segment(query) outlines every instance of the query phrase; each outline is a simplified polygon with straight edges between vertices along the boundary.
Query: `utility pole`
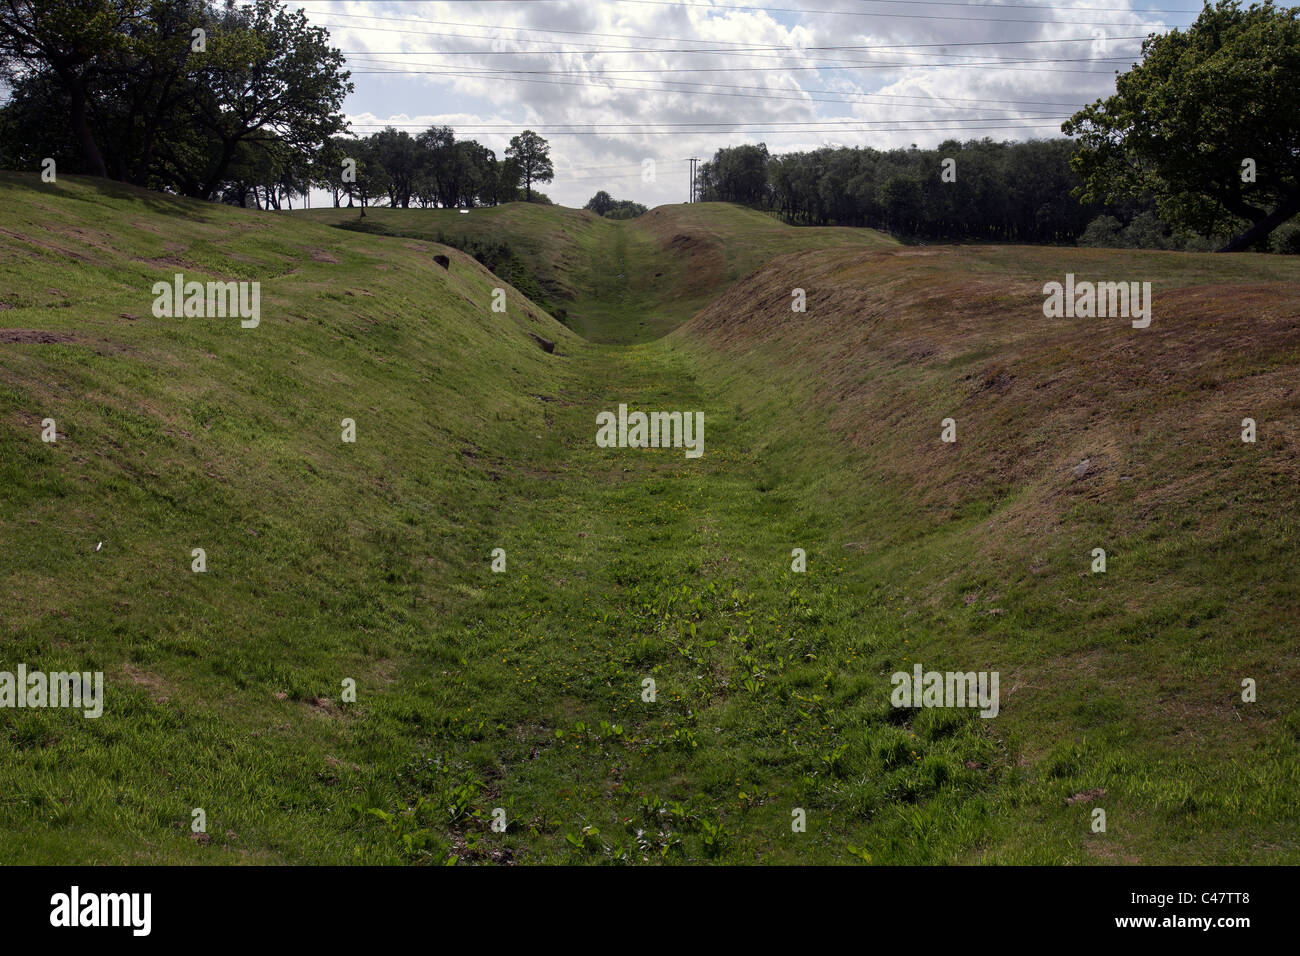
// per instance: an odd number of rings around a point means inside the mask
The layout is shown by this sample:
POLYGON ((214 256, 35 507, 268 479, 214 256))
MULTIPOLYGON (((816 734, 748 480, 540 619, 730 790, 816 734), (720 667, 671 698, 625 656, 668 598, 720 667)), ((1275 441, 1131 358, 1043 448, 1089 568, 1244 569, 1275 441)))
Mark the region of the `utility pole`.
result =
POLYGON ((696 175, 697 165, 700 158, 689 158, 688 162, 690 165, 690 173, 689 202, 694 204, 697 200, 696 175))

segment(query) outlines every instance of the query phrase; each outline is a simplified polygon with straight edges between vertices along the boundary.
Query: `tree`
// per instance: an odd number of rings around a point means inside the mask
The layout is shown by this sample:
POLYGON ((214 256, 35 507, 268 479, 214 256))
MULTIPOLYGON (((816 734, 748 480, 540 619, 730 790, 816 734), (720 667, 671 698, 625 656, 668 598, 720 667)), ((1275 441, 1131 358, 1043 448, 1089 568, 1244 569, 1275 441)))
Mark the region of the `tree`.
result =
POLYGON ((494 152, 475 140, 459 141, 455 147, 456 161, 461 174, 459 191, 454 204, 464 208, 472 207, 486 194, 494 193, 496 182, 496 157, 494 152))
POLYGON ((518 199, 519 186, 522 179, 522 173, 519 162, 516 158, 507 155, 507 158, 498 165, 497 202, 512 202, 518 199))
POLYGON ((454 205, 459 186, 460 174, 455 147, 454 131, 448 126, 434 126, 420 133, 416 140, 425 157, 424 177, 419 189, 421 203, 439 205, 446 207, 454 205))
POLYGON ((588 202, 583 208, 590 211, 602 217, 615 206, 615 200, 608 192, 601 190, 596 193, 588 202))
POLYGON ((1091 200, 1153 195, 1162 218, 1205 234, 1238 233, 1218 251, 1240 251, 1260 243, 1279 225, 1300 212, 1300 10, 1275 8, 1270 0, 1243 10, 1238 0, 1222 0, 1206 7, 1189 29, 1147 38, 1143 45, 1143 62, 1117 78, 1115 94, 1078 112, 1061 127, 1066 134, 1080 137, 1082 147, 1073 164, 1085 182, 1079 194, 1091 200))
POLYGON ((512 138, 505 155, 516 160, 525 185, 526 201, 532 201, 531 187, 534 182, 545 183, 553 181, 554 173, 549 154, 549 145, 547 141, 531 130, 525 130, 519 135, 512 138))
POLYGON ((357 141, 351 137, 337 136, 329 139, 317 152, 313 159, 310 171, 311 185, 328 190, 332 193, 333 204, 336 208, 340 206, 340 194, 350 194, 353 177, 345 177, 345 162, 350 159, 355 166, 356 161, 357 141))
POLYGON ((389 126, 370 137, 375 159, 387 174, 386 183, 390 206, 408 208, 423 168, 424 158, 415 139, 407 132, 389 126))
POLYGON ((616 200, 607 191, 601 190, 596 193, 583 208, 600 216, 611 219, 622 220, 631 219, 643 214, 648 210, 645 206, 630 200, 616 200))
MULTIPOLYGON (((48 146, 65 146, 50 126, 52 117, 67 116, 82 162, 67 168, 206 198, 234 191, 254 158, 245 145, 277 143, 296 175, 306 170, 317 150, 342 127, 341 105, 351 88, 341 52, 328 46, 328 31, 310 25, 301 12, 290 13, 276 0, 258 0, 242 5, 205 0, 3 0, 0 4, 0 80, 7 80, 12 92, 9 105, 46 103, 47 117, 39 124, 19 123, 25 154, 56 155, 48 146), (230 172, 237 162, 244 168, 233 180, 230 172)), ((13 117, 32 116, 21 107, 13 117)))
POLYGON ((207 95, 198 98, 197 120, 216 142, 211 162, 201 183, 192 183, 191 195, 210 196, 220 182, 237 145, 244 140, 277 138, 306 161, 314 148, 342 129, 341 105, 353 88, 341 53, 328 45, 328 31, 309 24, 303 11, 289 12, 274 0, 256 0, 252 5, 225 12, 223 31, 215 38, 210 37, 200 80, 207 95))
POLYGON ((745 145, 717 150, 712 162, 704 164, 700 170, 701 198, 707 201, 719 201, 758 205, 767 199, 767 174, 768 152, 765 144, 745 145))
POLYGON ((89 91, 95 76, 111 53, 128 45, 128 26, 145 12, 147 5, 143 0, 8 0, 0 5, 0 74, 12 80, 24 73, 49 69, 67 94, 70 124, 92 175, 108 177, 106 165, 88 120, 89 91))

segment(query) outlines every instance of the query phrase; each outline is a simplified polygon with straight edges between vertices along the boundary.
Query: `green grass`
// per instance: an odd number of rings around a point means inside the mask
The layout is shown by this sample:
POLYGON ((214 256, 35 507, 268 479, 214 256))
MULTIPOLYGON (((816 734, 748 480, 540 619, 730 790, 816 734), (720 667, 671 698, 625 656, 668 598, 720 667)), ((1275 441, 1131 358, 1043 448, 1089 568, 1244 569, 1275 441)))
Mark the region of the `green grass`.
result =
POLYGON ((656 209, 654 234, 570 211, 515 205, 463 215, 483 243, 541 238, 564 266, 520 280, 569 283, 572 325, 598 324, 613 343, 587 343, 512 291, 505 316, 489 310, 496 279, 456 252, 449 273, 431 264, 445 212, 371 211, 393 238, 288 217, 171 201, 129 189, 0 174, 0 537, 0 668, 105 670, 108 701, 99 721, 64 711, 0 710, 0 861, 25 863, 860 862, 886 863, 1297 862, 1297 673, 1287 624, 1297 619, 1290 407, 1296 267, 1285 260, 1083 252, 1098 268, 1143 269, 1165 284, 1240 282, 1223 317, 1183 289, 1168 356, 1110 342, 1081 326, 1059 335, 1023 315, 1039 275, 1078 262, 1074 250, 892 250, 872 234, 803 230, 822 245, 792 248, 787 230, 749 232, 750 211, 705 206, 656 209), (262 324, 152 318, 150 285, 177 272, 263 281, 262 324), (1001 670, 1002 714, 890 708, 889 674, 920 661, 928 669, 1001 670), (596 447, 594 416, 618 406, 705 412, 706 454, 596 447), (703 311, 650 284, 643 270, 697 269, 706 252, 667 250, 645 237, 703 234, 720 234, 724 295, 703 311), (1253 465, 1197 435, 1232 388, 1269 424, 1253 465), (1092 448, 1117 473, 1094 493, 1053 481, 1057 461, 1092 448), (623 235, 635 295, 587 284, 623 235), (1078 574, 1098 535, 1113 545, 1103 586, 1078 574), (936 446, 938 418, 955 406, 963 437, 947 459, 936 446), (1232 704, 1241 674, 1259 677, 1260 703, 1232 704), (664 303, 661 324, 642 329, 634 301, 664 303), (1136 455, 1141 484, 1119 483, 1120 453, 1136 455), (790 315, 791 285, 808 288, 809 314, 790 315), (1107 834, 1089 832, 1091 807, 1107 809, 1107 834), (58 420, 58 444, 40 442, 42 418, 58 420), (195 807, 207 812, 206 838, 188 832, 195 807), (191 573, 191 548, 207 549, 208 573, 191 573), (357 420, 357 444, 340 442, 341 418, 357 420), (790 571, 794 547, 808 551, 808 573, 790 571), (1249 323, 1259 349, 1232 348, 1249 323), (343 679, 356 680, 357 702, 339 700, 343 679), (807 812, 807 833, 790 832, 794 809, 807 812), (539 350, 528 331, 557 342, 556 355, 539 350), (510 824, 502 835, 489 827, 498 806, 510 824), (493 549, 506 551, 506 572, 491 572, 493 549), (1093 804, 1066 799, 1104 787, 1093 804))

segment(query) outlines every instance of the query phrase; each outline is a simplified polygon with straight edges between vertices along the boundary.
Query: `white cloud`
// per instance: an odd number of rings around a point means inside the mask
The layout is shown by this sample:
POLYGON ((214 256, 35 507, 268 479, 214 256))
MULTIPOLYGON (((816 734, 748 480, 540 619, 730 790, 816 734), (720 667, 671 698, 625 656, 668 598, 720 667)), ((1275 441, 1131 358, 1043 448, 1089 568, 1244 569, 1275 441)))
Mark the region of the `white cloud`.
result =
MULTIPOLYGON (((718 147, 762 140, 775 153, 834 144, 876 146, 933 145, 949 137, 1011 139, 1059 135, 1059 121, 1084 104, 1113 91, 1113 74, 1138 58, 1141 36, 1166 29, 1166 22, 1125 0, 1077 0, 1040 8, 997 4, 943 5, 862 0, 694 0, 689 4, 580 0, 474 3, 444 2, 303 2, 309 16, 348 54, 356 90, 346 106, 357 133, 406 123, 413 134, 426 125, 445 124, 503 154, 510 135, 531 127, 550 140, 557 179, 544 190, 559 203, 581 205, 600 188, 650 205, 686 199, 689 156, 709 158, 718 147), (642 180, 643 160, 655 160, 656 181, 642 180), (767 6, 820 11, 799 13, 733 8, 767 6), (1011 40, 1052 41, 1010 45, 970 46, 1011 40), (674 130, 670 135, 651 134, 646 124, 674 130), (844 46, 889 48, 866 50, 824 49, 844 46)), ((1195 15, 1181 13, 1172 22, 1185 25, 1195 15)))

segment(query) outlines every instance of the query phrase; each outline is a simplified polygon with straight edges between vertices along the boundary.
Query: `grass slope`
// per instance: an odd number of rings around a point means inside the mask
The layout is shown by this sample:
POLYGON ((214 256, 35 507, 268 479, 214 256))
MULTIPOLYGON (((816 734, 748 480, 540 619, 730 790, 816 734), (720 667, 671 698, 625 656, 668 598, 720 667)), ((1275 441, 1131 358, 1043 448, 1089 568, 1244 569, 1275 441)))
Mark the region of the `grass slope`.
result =
MULTIPOLYGON (((337 707, 342 678, 380 688, 423 641, 445 598, 445 569, 479 551, 478 532, 499 502, 499 490, 474 460, 480 436, 490 432, 498 455, 520 459, 542 428, 543 405, 534 395, 554 390, 569 359, 544 353, 526 333, 535 330, 567 352, 579 343, 570 333, 515 294, 505 316, 489 311, 496 279, 463 254, 413 241, 377 241, 316 225, 61 178, 57 186, 34 186, 32 177, 3 175, 0 200, 6 211, 0 251, 0 519, 5 545, 0 564, 0 665, 105 670, 110 703, 98 722, 56 711, 0 710, 0 811, 7 859, 186 859, 189 809, 204 806, 237 848, 263 859, 350 859, 319 815, 337 811, 319 797, 334 757, 364 724, 337 707), (151 286, 179 271, 189 279, 253 279, 262 281, 261 325, 243 330, 236 319, 155 319, 151 286), (41 421, 56 420, 58 443, 40 442, 41 421), (196 546, 207 550, 208 573, 189 570, 196 546), (357 444, 340 441, 343 418, 356 421, 357 444), (437 251, 452 256, 449 272, 431 263, 437 251)), ((369 727, 351 750, 385 746, 386 734, 369 727)))
POLYGON ((79 182, 4 176, 0 271, 0 536, 0 665, 106 670, 106 715, 94 722, 64 711, 0 710, 0 857, 9 862, 854 862, 1295 862, 1297 757, 1293 654, 1294 468, 1295 265, 1282 260, 1063 250, 824 248, 761 262, 784 244, 727 252, 741 281, 674 335, 630 346, 588 345, 513 293, 506 316, 487 308, 495 279, 454 253, 451 273, 430 267, 430 242, 361 235, 286 216, 244 213, 79 182), (1156 318, 1145 334, 1112 320, 1044 321, 1035 283, 1094 268, 1156 281, 1156 318), (148 287, 180 264, 188 271, 263 280, 263 322, 152 319, 148 287), (888 674, 913 664, 1002 671, 1002 716, 890 708, 888 674), (597 448, 594 415, 623 401, 642 409, 704 410, 707 452, 597 448), (1260 444, 1233 444, 1242 403, 1257 411, 1260 444), (1234 705, 1241 675, 1259 679, 1260 703, 1234 705), (1097 541, 1112 555, 1104 580, 1085 574, 1097 541), (958 445, 938 444, 938 418, 958 418, 958 445), (59 420, 59 444, 39 442, 43 417, 59 420), (808 289, 808 314, 789 312, 793 286, 808 289), (1108 809, 1107 834, 1089 832, 1092 807, 1108 809), (341 417, 357 419, 357 444, 339 442, 341 417), (209 572, 189 571, 194 546, 207 547, 209 572), (808 573, 791 572, 791 548, 808 550, 808 573), (206 809, 208 834, 189 833, 194 807, 206 809), (357 702, 338 699, 346 677, 357 680, 357 702), (1076 482, 1068 469, 1086 455, 1095 464, 1076 482), (793 810, 807 812, 807 833, 790 832, 793 810), (506 550, 506 573, 491 572, 492 549, 506 550), (526 333, 560 342, 547 356, 526 333))
POLYGON ((1000 790, 998 858, 1052 860, 1080 845, 1093 857, 1114 862, 1296 860, 1296 825, 1300 820, 1300 666, 1295 652, 1300 600, 1300 522, 1296 508, 1300 483, 1300 262, 1293 258, 1039 248, 951 247, 782 257, 735 286, 671 338, 671 344, 702 364, 702 377, 764 435, 765 488, 804 498, 809 475, 828 469, 815 433, 836 434, 847 450, 834 463, 844 506, 832 553, 850 554, 876 585, 863 598, 900 603, 911 643, 893 648, 891 667, 918 661, 941 670, 993 669, 1002 673, 1003 713, 989 726, 1017 757, 1000 790), (1123 318, 1044 318, 1042 286, 1070 272, 1083 279, 1153 283, 1153 321, 1140 331, 1123 318), (1107 834, 1087 833, 1085 802, 1108 810, 1107 834), (808 313, 790 314, 789 289, 808 289, 808 313), (1257 421, 1258 442, 1241 441, 1243 418, 1257 421), (1244 678, 1258 683, 1258 703, 1242 703, 1244 678), (942 420, 957 423, 957 442, 940 442, 942 420), (1107 572, 1092 574, 1093 548, 1106 551, 1107 572))
POLYGON ((896 246, 894 239, 872 230, 831 227, 794 228, 756 211, 725 203, 665 205, 632 220, 612 221, 582 210, 522 203, 511 203, 461 214, 456 210, 369 209, 362 225, 359 210, 329 208, 297 211, 293 215, 333 224, 345 224, 381 234, 406 236, 483 249, 503 261, 496 271, 529 292, 585 338, 593 342, 624 344, 653 340, 677 327, 733 282, 781 253, 847 247, 865 250, 896 246), (507 242, 513 254, 507 260, 492 246, 507 242))

